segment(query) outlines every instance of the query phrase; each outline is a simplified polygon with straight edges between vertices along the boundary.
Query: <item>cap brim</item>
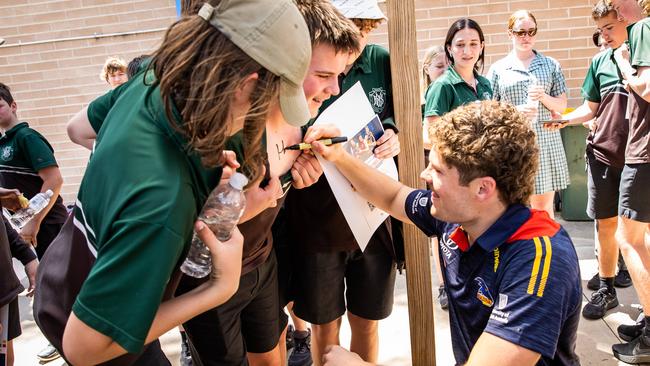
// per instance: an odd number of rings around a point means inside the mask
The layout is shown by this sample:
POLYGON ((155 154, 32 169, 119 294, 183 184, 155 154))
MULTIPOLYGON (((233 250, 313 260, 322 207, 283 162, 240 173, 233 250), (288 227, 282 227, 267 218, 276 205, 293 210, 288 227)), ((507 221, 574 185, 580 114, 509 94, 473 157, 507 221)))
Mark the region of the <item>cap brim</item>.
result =
POLYGON ((281 112, 286 122, 294 126, 300 127, 306 124, 310 120, 311 116, 302 86, 297 86, 283 79, 280 86, 280 96, 279 96, 281 112))
POLYGON ((380 7, 376 4, 371 10, 370 8, 367 14, 368 14, 366 19, 381 19, 386 20, 388 19, 382 11, 380 7))

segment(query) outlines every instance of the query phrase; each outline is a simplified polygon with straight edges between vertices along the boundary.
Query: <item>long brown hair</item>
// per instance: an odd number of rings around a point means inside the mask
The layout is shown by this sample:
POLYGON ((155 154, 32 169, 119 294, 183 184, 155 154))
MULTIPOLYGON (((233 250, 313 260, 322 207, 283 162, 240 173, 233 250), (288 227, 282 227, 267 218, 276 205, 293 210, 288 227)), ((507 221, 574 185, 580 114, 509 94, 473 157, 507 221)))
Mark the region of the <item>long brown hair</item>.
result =
POLYGON ((211 167, 223 164, 222 151, 232 129, 230 105, 237 89, 246 78, 254 73, 258 73, 258 79, 250 97, 251 107, 245 118, 244 125, 244 137, 245 157, 244 166, 251 181, 255 181, 260 174, 266 155, 262 141, 267 113, 272 102, 278 99, 280 78, 262 67, 229 40, 219 31, 197 15, 192 15, 181 18, 169 28, 160 47, 154 54, 150 66, 156 77, 155 83, 159 84, 166 115, 173 127, 186 136, 190 148, 197 152, 205 166, 211 167), (173 112, 173 106, 180 112, 180 120, 173 112))

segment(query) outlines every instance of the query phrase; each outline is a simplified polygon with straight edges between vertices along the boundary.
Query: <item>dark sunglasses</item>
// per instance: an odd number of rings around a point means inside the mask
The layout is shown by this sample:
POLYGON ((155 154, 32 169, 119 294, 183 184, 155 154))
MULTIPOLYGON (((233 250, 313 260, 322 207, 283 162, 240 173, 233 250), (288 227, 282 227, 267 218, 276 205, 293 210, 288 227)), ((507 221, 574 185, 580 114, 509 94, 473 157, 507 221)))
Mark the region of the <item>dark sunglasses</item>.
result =
POLYGON ((531 37, 535 36, 537 32, 537 28, 532 28, 534 29, 524 30, 511 30, 511 33, 520 38, 522 38, 526 35, 528 35, 530 37, 531 37))

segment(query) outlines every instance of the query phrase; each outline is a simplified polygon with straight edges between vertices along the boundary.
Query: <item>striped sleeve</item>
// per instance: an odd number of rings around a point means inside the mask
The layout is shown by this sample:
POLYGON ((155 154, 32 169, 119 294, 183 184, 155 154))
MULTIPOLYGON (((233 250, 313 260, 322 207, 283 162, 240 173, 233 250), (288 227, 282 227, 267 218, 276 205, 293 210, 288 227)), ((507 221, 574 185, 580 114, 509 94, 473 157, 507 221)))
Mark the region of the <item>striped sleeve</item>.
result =
POLYGON ((570 242, 555 237, 542 236, 516 242, 506 258, 502 258, 503 264, 500 269, 498 295, 485 331, 491 334, 550 358, 555 354, 560 335, 568 315, 574 310, 579 297, 579 270, 574 249, 569 247, 570 242))

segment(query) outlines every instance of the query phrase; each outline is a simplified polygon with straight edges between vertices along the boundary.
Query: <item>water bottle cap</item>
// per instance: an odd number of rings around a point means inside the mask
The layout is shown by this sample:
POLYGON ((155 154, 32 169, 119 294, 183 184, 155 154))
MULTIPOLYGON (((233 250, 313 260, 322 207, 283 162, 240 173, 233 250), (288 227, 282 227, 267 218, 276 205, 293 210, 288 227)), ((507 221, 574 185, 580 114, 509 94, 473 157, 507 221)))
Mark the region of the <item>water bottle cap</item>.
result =
POLYGON ((248 179, 247 178, 244 174, 240 173, 234 173, 232 177, 230 179, 229 184, 234 188, 240 190, 242 190, 244 186, 248 183, 248 179))
POLYGON ((53 191, 48 189, 45 193, 45 195, 49 196, 47 197, 52 197, 53 195, 53 191))

